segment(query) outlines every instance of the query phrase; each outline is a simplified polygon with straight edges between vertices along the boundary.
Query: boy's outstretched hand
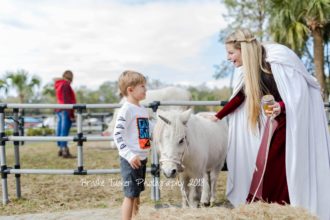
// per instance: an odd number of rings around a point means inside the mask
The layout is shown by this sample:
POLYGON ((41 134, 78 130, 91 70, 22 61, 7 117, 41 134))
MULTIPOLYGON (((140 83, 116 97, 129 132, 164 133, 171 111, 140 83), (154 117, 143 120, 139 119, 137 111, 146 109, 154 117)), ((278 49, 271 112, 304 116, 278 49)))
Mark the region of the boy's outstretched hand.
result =
POLYGON ((130 162, 129 162, 131 166, 133 169, 137 169, 141 166, 141 162, 139 156, 136 156, 132 158, 130 162))

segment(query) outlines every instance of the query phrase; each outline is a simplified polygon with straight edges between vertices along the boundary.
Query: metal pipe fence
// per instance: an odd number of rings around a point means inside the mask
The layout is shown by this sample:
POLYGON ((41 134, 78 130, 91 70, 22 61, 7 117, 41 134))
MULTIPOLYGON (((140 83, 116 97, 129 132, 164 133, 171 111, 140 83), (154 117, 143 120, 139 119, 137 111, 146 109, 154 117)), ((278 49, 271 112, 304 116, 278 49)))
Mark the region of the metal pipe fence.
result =
MULTIPOLYGON (((0 103, 0 156, 2 191, 2 200, 3 204, 7 204, 9 200, 7 178, 11 174, 15 174, 16 186, 16 197, 21 199, 21 184, 20 180, 21 174, 38 174, 61 175, 82 175, 105 174, 121 173, 119 169, 104 169, 84 170, 83 150, 83 143, 89 141, 112 141, 113 137, 105 137, 85 136, 82 129, 83 111, 87 109, 100 109, 98 108, 108 109, 119 108, 122 104, 10 104, 0 103), (20 169, 20 154, 19 147, 21 141, 38 141, 42 142, 51 141, 68 141, 77 142, 77 169, 20 169), (36 136, 32 137, 28 136, 19 136, 19 124, 18 115, 19 109, 74 109, 76 113, 77 129, 76 136, 58 137, 60 136, 36 136), (5 109, 12 109, 14 121, 14 131, 12 136, 6 136, 5 129, 5 109), (14 146, 14 151, 15 163, 13 168, 7 166, 6 155, 6 142, 12 141, 14 146)), ((155 114, 159 106, 224 106, 228 101, 155 101, 144 106, 152 109, 155 114)), ((152 162, 151 167, 146 170, 152 174, 153 181, 152 198, 157 202, 160 198, 160 192, 159 188, 160 178, 160 167, 157 153, 155 148, 152 146, 152 162)), ((330 103, 324 104, 329 110, 330 103)))
MULTIPOLYGON (((3 204, 7 204, 9 200, 7 178, 11 174, 15 174, 16 186, 16 197, 21 199, 21 181, 20 183, 21 174, 33 174, 64 175, 80 175, 103 174, 110 174, 119 173, 120 169, 100 169, 88 170, 84 169, 83 143, 89 141, 112 141, 113 137, 103 137, 85 136, 82 129, 83 113, 86 109, 111 109, 121 107, 121 104, 12 104, 0 103, 0 156, 2 191, 2 200, 3 204), (20 152, 19 150, 20 142, 26 142, 29 141, 35 141, 39 142, 54 141, 68 141, 77 142, 77 169, 20 169, 20 152), (21 128, 18 114, 20 109, 48 109, 74 109, 76 113, 77 131, 76 136, 68 136, 64 137, 56 136, 28 136, 20 135, 19 128, 21 128), (5 109, 12 109, 14 125, 13 135, 6 136, 5 129, 5 109), (6 142, 9 141, 13 142, 14 150, 15 163, 13 168, 7 166, 6 155, 6 142)), ((160 181, 159 162, 157 153, 154 147, 152 147, 152 162, 151 167, 146 170, 151 173, 153 180, 152 198, 157 202, 160 198, 159 183, 160 181)), ((207 102, 203 101, 199 102, 195 101, 189 102, 163 102, 155 101, 144 106, 156 112, 159 106, 173 106, 186 105, 191 106, 204 105, 217 106, 222 105, 226 102, 207 102)))

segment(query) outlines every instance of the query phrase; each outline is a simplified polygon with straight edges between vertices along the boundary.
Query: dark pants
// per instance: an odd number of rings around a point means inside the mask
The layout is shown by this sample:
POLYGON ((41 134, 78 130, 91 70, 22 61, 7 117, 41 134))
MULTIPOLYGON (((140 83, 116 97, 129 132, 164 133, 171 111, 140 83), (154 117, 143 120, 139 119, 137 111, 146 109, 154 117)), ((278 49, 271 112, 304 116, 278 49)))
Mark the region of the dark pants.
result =
MULTIPOLYGON (((56 131, 57 136, 68 136, 72 123, 68 112, 64 110, 57 112, 57 133, 56 131)), ((67 147, 67 141, 58 141, 57 143, 58 147, 63 148, 67 147)))

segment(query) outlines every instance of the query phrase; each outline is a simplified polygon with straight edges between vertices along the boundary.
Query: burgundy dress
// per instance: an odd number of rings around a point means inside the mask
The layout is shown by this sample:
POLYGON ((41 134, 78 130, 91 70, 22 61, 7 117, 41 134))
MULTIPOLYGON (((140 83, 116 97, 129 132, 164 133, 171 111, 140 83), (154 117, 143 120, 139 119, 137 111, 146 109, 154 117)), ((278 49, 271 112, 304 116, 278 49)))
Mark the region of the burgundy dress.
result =
MULTIPOLYGON (((285 155, 286 123, 285 106, 280 96, 275 82, 272 74, 268 74, 262 73, 262 83, 263 87, 262 92, 263 95, 268 94, 272 94, 277 102, 279 102, 281 107, 281 113, 274 119, 278 122, 278 126, 275 131, 271 140, 264 178, 263 183, 262 197, 263 201, 271 203, 286 204, 290 204, 289 196, 286 177, 285 155)), ((245 98, 245 95, 243 91, 240 91, 237 95, 226 104, 223 109, 219 111, 215 116, 221 119, 236 110, 243 102, 245 98)), ((247 198, 247 202, 251 202, 253 195, 249 194, 247 198)))

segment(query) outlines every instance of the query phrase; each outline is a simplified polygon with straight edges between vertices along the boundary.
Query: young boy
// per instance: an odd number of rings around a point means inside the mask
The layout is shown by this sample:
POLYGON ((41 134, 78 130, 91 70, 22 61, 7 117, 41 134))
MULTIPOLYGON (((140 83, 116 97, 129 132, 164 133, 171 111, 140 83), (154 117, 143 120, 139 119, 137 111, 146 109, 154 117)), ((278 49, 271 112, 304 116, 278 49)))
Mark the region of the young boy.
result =
POLYGON ((137 214, 140 201, 139 198, 140 194, 144 189, 144 185, 146 169, 147 157, 150 147, 149 130, 148 111, 138 103, 146 97, 146 78, 140 73, 132 71, 124 71, 119 78, 119 88, 122 95, 126 97, 126 99, 119 111, 116 121, 114 132, 114 141, 119 151, 121 172, 123 181, 124 199, 122 206, 122 219, 126 220, 130 219, 137 214))

